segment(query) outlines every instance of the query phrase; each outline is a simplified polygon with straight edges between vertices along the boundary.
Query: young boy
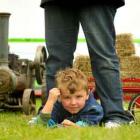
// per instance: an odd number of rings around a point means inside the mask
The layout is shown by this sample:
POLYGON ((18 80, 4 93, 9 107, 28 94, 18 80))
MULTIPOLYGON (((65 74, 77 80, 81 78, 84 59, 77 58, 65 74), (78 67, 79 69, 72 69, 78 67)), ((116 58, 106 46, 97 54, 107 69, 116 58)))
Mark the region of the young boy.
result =
POLYGON ((56 74, 56 87, 58 88, 54 88, 50 90, 48 99, 44 107, 41 112, 37 117, 32 119, 29 123, 32 124, 36 123, 40 123, 40 122, 47 126, 51 127, 60 126, 60 125, 65 127, 70 126, 77 126, 75 127, 83 126, 98 125, 101 120, 103 116, 103 110, 101 106, 96 101, 93 96, 93 93, 88 94, 88 85, 86 76, 79 70, 77 69, 71 68, 67 68, 66 70, 60 71, 56 74))

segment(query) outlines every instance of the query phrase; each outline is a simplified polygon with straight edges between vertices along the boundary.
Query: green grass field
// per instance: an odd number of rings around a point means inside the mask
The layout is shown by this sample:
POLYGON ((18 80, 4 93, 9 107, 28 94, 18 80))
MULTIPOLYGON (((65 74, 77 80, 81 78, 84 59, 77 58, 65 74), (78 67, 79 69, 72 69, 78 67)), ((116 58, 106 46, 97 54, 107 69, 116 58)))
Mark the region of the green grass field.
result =
MULTIPOLYGON (((27 116, 22 113, 18 112, 0 112, 0 140, 139 140, 140 138, 140 123, 129 126, 123 126, 119 128, 113 129, 107 129, 103 127, 94 127, 76 128, 72 128, 74 127, 68 128, 60 128, 50 129, 40 125, 36 126, 29 126, 28 123, 32 116, 27 116)), ((36 104, 39 105, 39 102, 36 104)))

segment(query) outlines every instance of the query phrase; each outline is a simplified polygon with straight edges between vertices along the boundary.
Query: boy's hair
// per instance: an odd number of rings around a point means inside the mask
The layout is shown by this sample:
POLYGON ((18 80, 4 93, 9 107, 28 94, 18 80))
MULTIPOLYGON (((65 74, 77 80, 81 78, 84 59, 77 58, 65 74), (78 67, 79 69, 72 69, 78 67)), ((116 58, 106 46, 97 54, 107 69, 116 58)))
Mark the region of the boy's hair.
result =
POLYGON ((56 83, 57 87, 61 90, 62 89, 67 89, 71 94, 75 93, 75 92, 80 90, 83 89, 88 93, 88 89, 87 78, 84 74, 84 73, 77 69, 73 68, 67 68, 64 70, 58 71, 56 75, 56 83))

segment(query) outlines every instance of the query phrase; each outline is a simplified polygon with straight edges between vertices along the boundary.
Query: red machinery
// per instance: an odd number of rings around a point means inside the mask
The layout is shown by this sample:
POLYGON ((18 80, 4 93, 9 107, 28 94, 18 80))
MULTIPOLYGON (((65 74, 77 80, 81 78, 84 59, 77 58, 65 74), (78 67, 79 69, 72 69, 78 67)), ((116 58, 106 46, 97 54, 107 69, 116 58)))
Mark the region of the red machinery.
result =
POLYGON ((136 119, 140 117, 140 80, 139 78, 125 78, 127 79, 123 79, 122 82, 125 83, 131 83, 129 82, 133 83, 133 86, 123 86, 124 97, 123 95, 124 100, 130 101, 129 102, 128 110, 130 110, 130 111, 134 116, 135 114, 136 119), (139 85, 137 85, 138 83, 139 85))

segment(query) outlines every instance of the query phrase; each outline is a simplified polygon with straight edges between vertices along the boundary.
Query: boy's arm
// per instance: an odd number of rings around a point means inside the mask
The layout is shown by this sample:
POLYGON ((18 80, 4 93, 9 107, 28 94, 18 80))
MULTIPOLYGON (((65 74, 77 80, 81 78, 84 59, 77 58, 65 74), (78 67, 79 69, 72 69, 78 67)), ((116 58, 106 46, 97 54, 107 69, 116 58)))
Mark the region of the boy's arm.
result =
POLYGON ((58 98, 60 94, 60 90, 58 88, 54 88, 50 90, 48 99, 46 103, 41 112, 41 113, 46 114, 51 114, 53 107, 58 98))
POLYGON ((55 123, 51 118, 52 108, 53 110, 54 105, 58 98, 59 97, 60 93, 59 89, 55 88, 54 88, 50 90, 48 99, 45 105, 41 111, 40 114, 35 117, 32 118, 29 122, 30 125, 37 124, 45 124, 43 125, 47 126, 51 127, 56 125, 55 123))

